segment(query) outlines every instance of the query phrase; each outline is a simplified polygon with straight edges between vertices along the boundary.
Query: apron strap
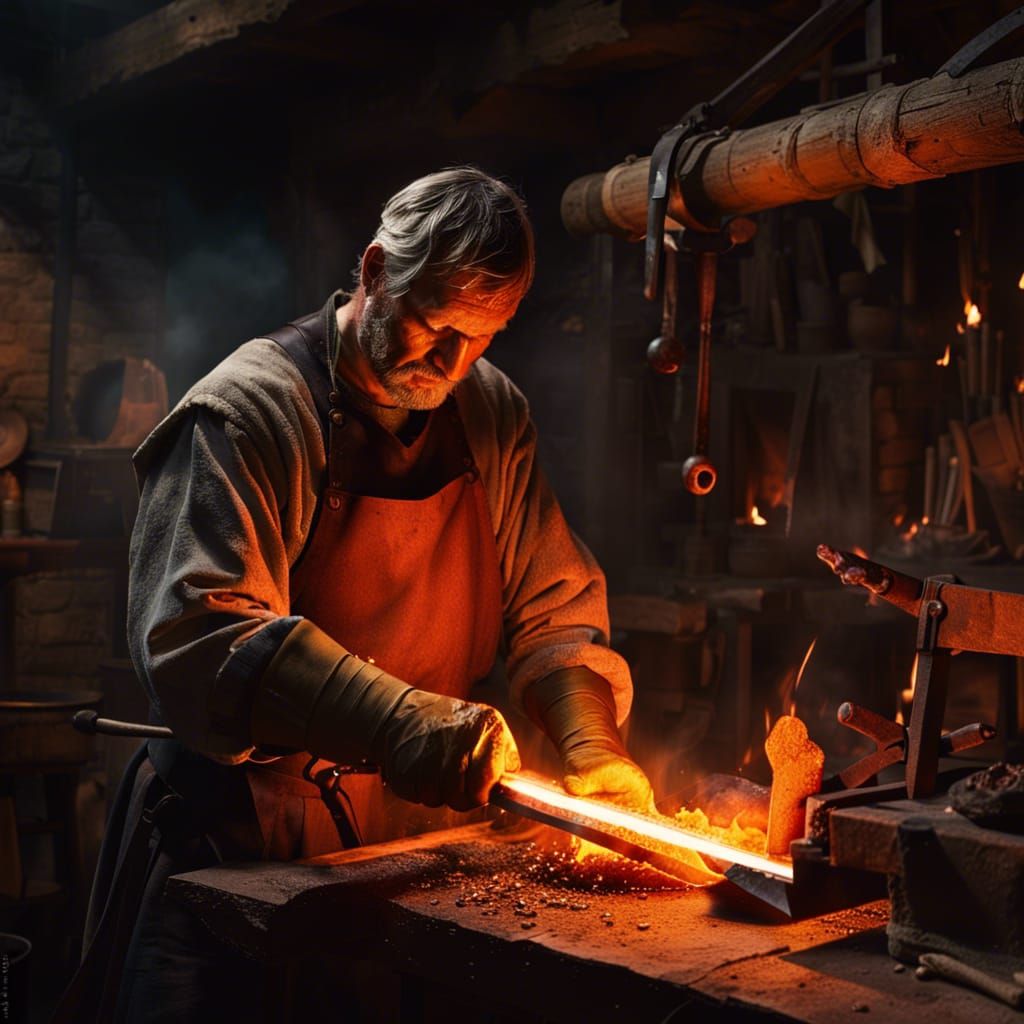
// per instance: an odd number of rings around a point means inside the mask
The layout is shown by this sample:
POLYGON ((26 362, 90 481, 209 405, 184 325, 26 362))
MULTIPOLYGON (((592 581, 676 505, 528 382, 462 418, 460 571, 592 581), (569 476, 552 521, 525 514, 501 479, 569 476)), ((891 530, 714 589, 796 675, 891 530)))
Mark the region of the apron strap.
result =
POLYGON ((296 365, 312 395, 320 422, 325 444, 329 433, 329 424, 331 381, 326 362, 326 341, 321 313, 315 313, 288 324, 263 336, 279 345, 296 365))

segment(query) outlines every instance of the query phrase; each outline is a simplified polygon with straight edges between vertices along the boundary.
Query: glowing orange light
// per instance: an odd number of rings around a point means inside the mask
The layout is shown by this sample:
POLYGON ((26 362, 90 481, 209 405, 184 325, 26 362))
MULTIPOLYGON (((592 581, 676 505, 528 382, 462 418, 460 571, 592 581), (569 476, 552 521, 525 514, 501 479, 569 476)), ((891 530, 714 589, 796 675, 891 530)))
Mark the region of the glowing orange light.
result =
POLYGON ((959 335, 965 334, 965 328, 963 324, 958 321, 956 325, 956 330, 959 335))
POLYGON ((1022 273, 1020 278, 1018 282, 1018 288, 1024 291, 1024 273, 1022 273))
POLYGON ((1018 394, 1024 394, 1024 376, 1019 376, 1015 378, 1014 385, 1015 389, 1018 394))
POLYGON ((767 525, 767 520, 760 515, 757 505, 753 505, 750 514, 750 524, 757 526, 763 526, 767 525))
POLYGON ((943 355, 935 361, 937 366, 948 366, 950 363, 950 359, 951 353, 949 344, 947 344, 943 355))
POLYGON ((977 326, 981 323, 982 317, 980 311, 977 305, 968 300, 965 304, 964 311, 966 317, 967 327, 973 327, 977 326))
POLYGON ((556 817, 593 822, 654 841, 681 852, 687 850, 768 873, 788 881, 792 880, 792 864, 745 850, 703 835, 696 834, 673 822, 622 809, 609 804, 571 796, 549 785, 518 775, 504 775, 500 781, 502 786, 556 817))
POLYGON ((861 558, 868 559, 869 557, 868 553, 860 546, 854 546, 851 550, 854 554, 861 558))
POLYGON ((915 654, 911 669, 909 686, 901 691, 901 700, 905 705, 913 701, 916 686, 918 667, 918 655, 915 654))
POLYGON ((919 524, 916 522, 912 522, 907 529, 901 536, 904 541, 910 541, 916 536, 919 531, 919 524))

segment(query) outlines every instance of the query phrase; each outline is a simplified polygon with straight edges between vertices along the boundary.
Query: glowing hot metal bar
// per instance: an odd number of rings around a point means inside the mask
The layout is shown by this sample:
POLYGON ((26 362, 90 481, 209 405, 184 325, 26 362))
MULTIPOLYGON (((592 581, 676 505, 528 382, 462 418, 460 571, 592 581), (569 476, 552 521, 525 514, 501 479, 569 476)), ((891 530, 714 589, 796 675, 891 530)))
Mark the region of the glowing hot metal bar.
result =
POLYGON ((582 798, 573 797, 550 785, 523 775, 507 775, 491 790, 490 803, 591 840, 605 847, 674 874, 671 863, 673 850, 690 850, 718 861, 746 867, 786 882, 794 880, 792 863, 757 854, 639 813, 582 798))

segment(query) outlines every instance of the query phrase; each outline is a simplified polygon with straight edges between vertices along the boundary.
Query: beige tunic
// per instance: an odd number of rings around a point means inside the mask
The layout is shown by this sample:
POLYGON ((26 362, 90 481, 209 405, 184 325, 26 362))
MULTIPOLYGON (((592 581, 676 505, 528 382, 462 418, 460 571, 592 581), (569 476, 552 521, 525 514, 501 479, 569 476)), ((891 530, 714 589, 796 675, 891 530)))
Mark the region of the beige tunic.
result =
MULTIPOLYGON (((130 653, 162 719, 186 745, 221 760, 241 761, 253 750, 249 729, 250 685, 217 678, 233 644, 267 621, 290 614, 289 577, 309 534, 325 467, 324 443, 312 396, 291 358, 272 340, 258 338, 243 345, 194 386, 134 455, 141 491, 139 516, 132 539, 128 621, 130 653)), ((481 358, 454 393, 488 499, 502 575, 504 643, 513 701, 531 683, 560 668, 585 665, 608 680, 615 692, 619 722, 627 716, 633 692, 628 667, 608 645, 608 620, 604 577, 589 551, 570 530, 536 459, 536 433, 524 396, 500 370, 481 358)))

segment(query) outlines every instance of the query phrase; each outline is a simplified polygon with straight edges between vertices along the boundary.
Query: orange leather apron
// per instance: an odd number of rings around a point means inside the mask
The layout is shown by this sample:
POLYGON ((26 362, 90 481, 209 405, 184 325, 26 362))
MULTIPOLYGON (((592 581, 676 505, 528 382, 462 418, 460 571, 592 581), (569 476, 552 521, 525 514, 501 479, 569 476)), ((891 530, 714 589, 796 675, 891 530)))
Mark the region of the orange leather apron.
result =
MULTIPOLYGON (((426 430, 439 430, 462 471, 430 495, 412 500, 352 493, 343 489, 345 432, 350 421, 337 394, 332 394, 326 479, 312 536, 291 576, 292 611, 312 621, 350 651, 420 689, 466 699, 473 684, 486 676, 492 668, 502 630, 502 586, 492 523, 486 497, 453 398, 434 412, 426 430)), ((296 778, 309 755, 298 755, 249 771, 254 797, 267 845, 265 857, 311 856, 340 847, 336 830, 314 788, 296 778)), ((379 842, 452 824, 451 812, 412 805, 392 795, 378 775, 351 775, 342 779, 363 843, 379 842)))

